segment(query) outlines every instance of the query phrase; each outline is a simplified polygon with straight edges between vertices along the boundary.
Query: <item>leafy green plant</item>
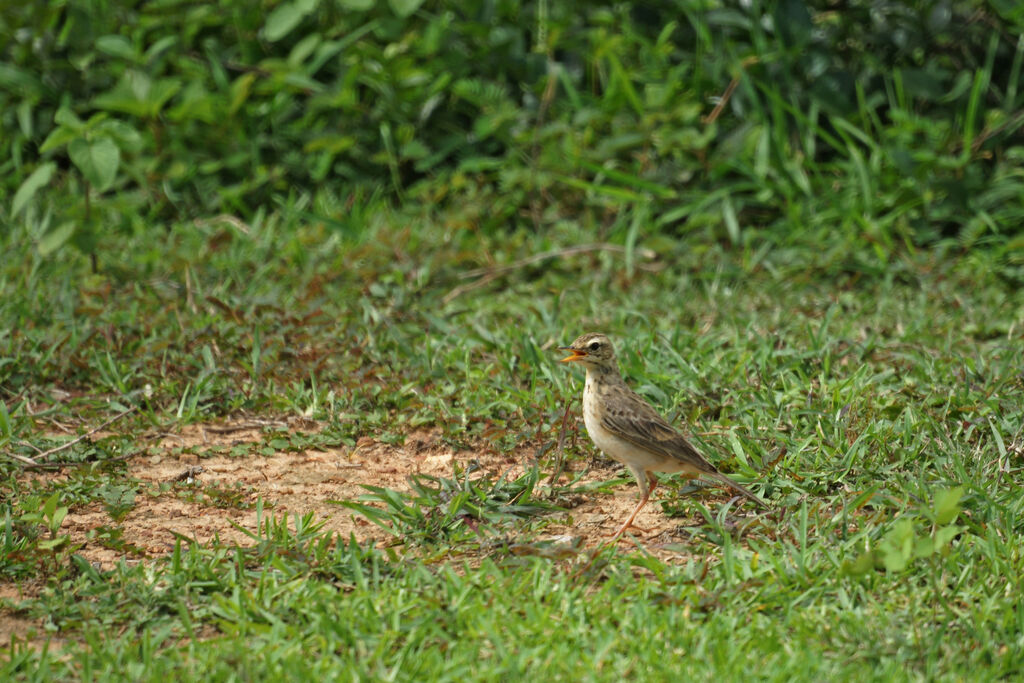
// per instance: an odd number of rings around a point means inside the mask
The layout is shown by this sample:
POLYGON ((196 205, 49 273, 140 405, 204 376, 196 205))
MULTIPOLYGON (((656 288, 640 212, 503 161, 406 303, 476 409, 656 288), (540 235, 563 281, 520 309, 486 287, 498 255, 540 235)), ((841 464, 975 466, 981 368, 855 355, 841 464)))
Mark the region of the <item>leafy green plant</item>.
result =
POLYGON ((176 494, 180 499, 209 507, 224 509, 237 509, 244 510, 254 508, 257 504, 252 498, 253 488, 237 481, 232 485, 226 485, 219 482, 214 482, 206 485, 192 484, 181 484, 176 487, 176 494))
POLYGON ((22 505, 23 513, 21 517, 22 522, 32 524, 39 524, 45 527, 49 534, 49 538, 39 543, 41 549, 54 551, 63 547, 68 543, 69 539, 67 535, 59 536, 58 532, 63 521, 69 511, 67 507, 59 505, 60 493, 54 493, 44 501, 34 498, 27 498, 22 505))
POLYGON ((452 479, 420 474, 410 476, 408 481, 411 491, 406 494, 382 487, 364 486, 369 492, 355 501, 338 501, 339 505, 357 512, 402 540, 413 545, 428 545, 462 538, 468 533, 479 534, 481 524, 487 526, 504 525, 513 520, 535 516, 558 508, 532 496, 541 474, 535 467, 515 480, 500 479, 494 482, 484 478, 470 480, 468 471, 456 471, 452 479))
POLYGON ((331 550, 335 545, 344 546, 344 541, 337 539, 333 533, 324 530, 325 520, 317 520, 314 512, 301 515, 295 514, 289 519, 288 515, 277 516, 265 514, 265 503, 261 497, 254 506, 256 517, 256 528, 255 532, 234 523, 236 529, 252 539, 256 543, 249 553, 261 562, 276 557, 293 559, 302 558, 315 568, 319 569, 331 563, 331 550))
POLYGON ((40 253, 50 253, 71 238, 89 254, 112 228, 147 229, 134 213, 159 221, 227 211, 247 218, 301 195, 350 204, 344 212, 317 212, 317 219, 344 224, 353 199, 371 194, 394 200, 458 205, 465 221, 492 232, 524 219, 538 229, 570 211, 592 227, 615 215, 609 236, 626 243, 653 231, 684 235, 702 233, 737 247, 762 234, 783 245, 795 234, 840 232, 848 242, 868 239, 883 259, 896 249, 954 238, 963 246, 1003 242, 1018 231, 1022 177, 1016 134, 1024 124, 1020 17, 999 4, 982 9, 965 0, 925 9, 900 2, 851 2, 841 22, 830 2, 800 0, 738 7, 700 2, 642 7, 600 1, 584 14, 551 2, 325 3, 308 0, 277 3, 269 13, 234 0, 217 8, 175 13, 149 5, 85 3, 68 12, 32 4, 3 10, 10 38, 0 43, 0 140, 0 159, 10 158, 13 214, 23 214, 31 196, 76 187, 48 159, 64 150, 85 184, 84 203, 38 229, 40 253), (803 206, 837 188, 838 207, 803 206))
POLYGON ((99 488, 99 494, 110 517, 116 522, 123 520, 135 506, 136 488, 135 484, 119 484, 109 483, 99 488))
POLYGON ((961 512, 960 502, 964 493, 963 486, 936 491, 931 508, 923 508, 918 514, 903 515, 892 523, 881 538, 854 560, 844 563, 843 571, 852 575, 862 574, 872 569, 883 569, 888 572, 898 573, 907 570, 914 561, 938 555, 948 555, 952 540, 965 531, 965 527, 953 523, 961 512), (931 522, 923 526, 922 522, 931 522))
POLYGON ((8 446, 15 434, 15 427, 5 402, 0 401, 0 448, 4 448, 8 446))
MULTIPOLYGON (((94 215, 94 192, 98 197, 113 187, 118 178, 122 163, 122 152, 138 152, 143 144, 138 132, 123 122, 111 119, 104 114, 96 114, 87 121, 82 121, 68 108, 61 108, 55 115, 55 127, 40 147, 40 152, 65 151, 84 182, 82 211, 78 213, 71 207, 66 207, 59 225, 41 238, 39 245, 40 254, 46 255, 60 248, 64 241, 70 240, 86 253, 93 254, 101 231, 94 215)), ((41 166, 20 185, 11 212, 17 214, 37 192, 50 182, 56 168, 52 162, 41 166)))
POLYGON ((33 552, 35 536, 29 527, 19 519, 14 518, 12 506, 4 505, 3 533, 0 542, 0 575, 17 578, 30 575, 36 571, 33 552))
POLYGON ((70 509, 60 504, 60 493, 56 492, 45 499, 37 496, 26 496, 19 501, 17 507, 5 505, 3 533, 0 542, 0 575, 19 577, 38 573, 40 566, 47 566, 51 572, 59 572, 64 558, 73 551, 69 535, 59 533, 62 524, 70 509))

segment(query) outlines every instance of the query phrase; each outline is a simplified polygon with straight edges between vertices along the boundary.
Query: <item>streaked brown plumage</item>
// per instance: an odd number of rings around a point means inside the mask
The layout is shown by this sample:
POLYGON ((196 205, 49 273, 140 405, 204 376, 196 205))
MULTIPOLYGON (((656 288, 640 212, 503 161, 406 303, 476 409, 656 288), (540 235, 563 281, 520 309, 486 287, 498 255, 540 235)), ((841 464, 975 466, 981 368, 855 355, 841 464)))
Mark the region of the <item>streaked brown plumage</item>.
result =
POLYGON ((657 483, 654 472, 682 473, 689 478, 704 476, 726 484, 763 508, 768 507, 761 499, 719 471, 678 431, 655 411, 647 402, 628 387, 620 375, 611 341, 602 334, 592 333, 580 336, 569 347, 559 347, 572 352, 561 362, 579 362, 587 371, 583 402, 584 422, 593 441, 605 454, 628 467, 635 476, 641 492, 641 500, 630 516, 614 536, 619 536, 630 526, 636 515, 648 500, 657 483))

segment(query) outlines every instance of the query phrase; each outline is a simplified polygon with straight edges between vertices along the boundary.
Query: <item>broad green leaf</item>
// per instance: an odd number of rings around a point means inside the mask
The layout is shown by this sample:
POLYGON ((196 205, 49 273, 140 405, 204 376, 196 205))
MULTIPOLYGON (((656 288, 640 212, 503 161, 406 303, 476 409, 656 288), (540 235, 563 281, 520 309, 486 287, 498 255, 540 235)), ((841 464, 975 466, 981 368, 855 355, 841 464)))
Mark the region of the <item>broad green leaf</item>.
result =
POLYGON ((122 35, 106 35, 97 39, 95 45, 99 51, 111 56, 118 57, 131 61, 135 61, 138 56, 130 41, 122 35))
POLYGON ((165 37, 153 43, 145 52, 145 58, 148 62, 153 60, 162 53, 177 44, 179 40, 177 36, 165 36, 165 37))
POLYGON ((910 558, 910 552, 903 552, 901 549, 893 547, 880 549, 882 565, 887 572, 901 572, 908 566, 910 558))
POLYGON ((223 116, 224 100, 222 96, 211 94, 200 82, 194 81, 185 87, 176 101, 176 105, 167 111, 168 118, 175 121, 201 121, 211 125, 217 123, 223 116))
POLYGON ((20 130, 26 138, 32 138, 34 135, 33 111, 32 102, 28 100, 24 100, 16 107, 16 113, 20 130))
POLYGON ((883 566, 888 572, 902 572, 908 565, 913 555, 914 545, 914 534, 912 521, 908 519, 902 519, 897 521, 886 535, 879 549, 883 566))
POLYGON ((273 10, 267 19, 264 31, 264 35, 266 39, 272 42, 276 42, 285 36, 295 28, 301 21, 304 15, 296 7, 293 3, 284 3, 273 10))
POLYGON ((120 159, 120 152, 115 142, 109 137, 104 136, 90 141, 80 138, 73 140, 67 148, 72 161, 91 185, 98 191, 104 191, 112 185, 116 177, 120 159))
POLYGON ((288 34, 300 23, 303 18, 316 9, 319 0, 294 0, 290 2, 286 2, 279 5, 268 16, 264 29, 264 35, 267 40, 275 42, 288 34))
POLYGON ((874 568, 876 561, 875 554, 871 551, 867 551, 858 556, 854 561, 845 561, 841 568, 842 575, 852 575, 854 576, 861 575, 874 568))
POLYGON ((54 512, 49 521, 49 528, 53 531, 58 530, 69 512, 68 506, 60 506, 55 509, 54 512))
POLYGON ((145 118, 149 110, 145 101, 136 96, 126 89, 117 86, 112 90, 93 98, 92 105, 98 108, 114 112, 118 112, 139 118, 145 118))
POLYGON ((955 488, 939 490, 935 493, 934 500, 935 523, 941 526, 945 526, 954 520, 960 512, 960 506, 959 504, 964 492, 964 487, 960 486, 955 488))
MULTIPOLYGON (((740 440, 737 434, 734 430, 729 430, 727 433, 727 437, 732 451, 738 461, 745 464, 749 464, 746 453, 740 440)), ((660 401, 665 402, 666 396, 665 399, 659 399, 660 401)))
MULTIPOLYGON (((313 32, 302 39, 293 47, 287 59, 288 63, 294 66, 301 66, 316 49, 322 41, 322 37, 319 33, 313 32)), ((307 71, 306 76, 311 75, 307 71)))
POLYGON ((38 547, 43 550, 53 550, 62 546, 69 542, 69 536, 64 536, 38 542, 38 547))
POLYGON ((915 539, 914 543, 913 558, 924 558, 934 554, 935 546, 933 540, 930 536, 923 536, 915 539))
POLYGON ((41 238, 37 246, 37 250, 40 256, 44 257, 54 252, 64 245, 74 234, 76 226, 74 222, 69 221, 64 223, 49 231, 41 238))
POLYGON ((58 125, 68 127, 76 131, 81 131, 85 125, 68 107, 62 107, 54 114, 54 120, 58 125))
POLYGON ((56 511, 59 501, 59 493, 54 492, 45 502, 42 511, 45 518, 48 519, 52 518, 56 511))
POLYGON ((144 140, 141 134, 132 126, 122 121, 115 119, 106 119, 95 128, 97 132, 104 133, 110 136, 116 143, 119 149, 126 152, 136 153, 140 151, 144 144, 144 140))
POLYGON ((182 88, 182 82, 178 79, 167 78, 154 81, 146 73, 136 70, 129 70, 112 89, 93 98, 92 105, 100 109, 125 113, 136 117, 152 119, 158 116, 163 106, 182 88))
POLYGON ((163 107, 172 97, 179 92, 183 84, 179 79, 167 79, 155 80, 146 100, 149 106, 148 114, 149 118, 155 118, 160 112, 163 107))
POLYGON ((408 17, 416 11, 422 4, 424 0, 388 0, 390 6, 396 15, 402 18, 408 17))
POLYGON ((12 425, 5 401, 0 401, 0 438, 5 444, 13 435, 12 425))
POLYGON ((375 3, 375 0, 337 0, 339 5, 340 6, 345 9, 355 11, 363 11, 371 9, 375 3))
POLYGON ((66 126, 59 126, 49 134, 40 147, 40 152, 44 153, 62 147, 80 135, 80 133, 66 126))
POLYGON ((246 101, 250 95, 256 78, 254 73, 246 73, 241 76, 231 84, 231 98, 228 113, 233 116, 246 101))
POLYGON ((49 183, 56 169, 56 164, 52 162, 48 162, 37 168, 21 185, 16 192, 12 201, 11 214, 13 216, 18 214, 35 194, 38 190, 49 183))
POLYGON ((941 552, 946 551, 949 543, 959 534, 964 531, 964 527, 954 525, 950 525, 938 529, 935 533, 934 538, 934 545, 935 549, 941 552))

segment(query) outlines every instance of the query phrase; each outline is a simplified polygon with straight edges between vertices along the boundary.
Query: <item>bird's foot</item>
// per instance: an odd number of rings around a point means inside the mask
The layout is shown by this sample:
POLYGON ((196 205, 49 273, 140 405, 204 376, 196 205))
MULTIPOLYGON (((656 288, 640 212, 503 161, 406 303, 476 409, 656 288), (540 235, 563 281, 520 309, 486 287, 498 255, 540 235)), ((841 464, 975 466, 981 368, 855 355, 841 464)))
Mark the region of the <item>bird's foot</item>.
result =
POLYGON ((614 542, 620 539, 628 529, 632 529, 644 534, 652 533, 652 529, 640 527, 631 522, 619 528, 611 537, 609 542, 614 542))

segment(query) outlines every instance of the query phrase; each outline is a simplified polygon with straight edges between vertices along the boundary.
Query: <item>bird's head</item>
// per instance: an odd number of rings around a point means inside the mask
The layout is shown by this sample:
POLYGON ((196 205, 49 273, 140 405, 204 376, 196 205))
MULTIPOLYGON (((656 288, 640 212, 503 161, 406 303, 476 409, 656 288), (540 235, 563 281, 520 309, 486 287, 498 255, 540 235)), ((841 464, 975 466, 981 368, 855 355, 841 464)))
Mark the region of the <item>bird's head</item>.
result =
POLYGON ((587 333, 578 338, 570 345, 558 349, 570 351, 570 355, 560 361, 565 363, 572 362, 578 362, 587 367, 603 367, 614 366, 615 358, 614 348, 611 342, 605 335, 597 333, 587 333))

